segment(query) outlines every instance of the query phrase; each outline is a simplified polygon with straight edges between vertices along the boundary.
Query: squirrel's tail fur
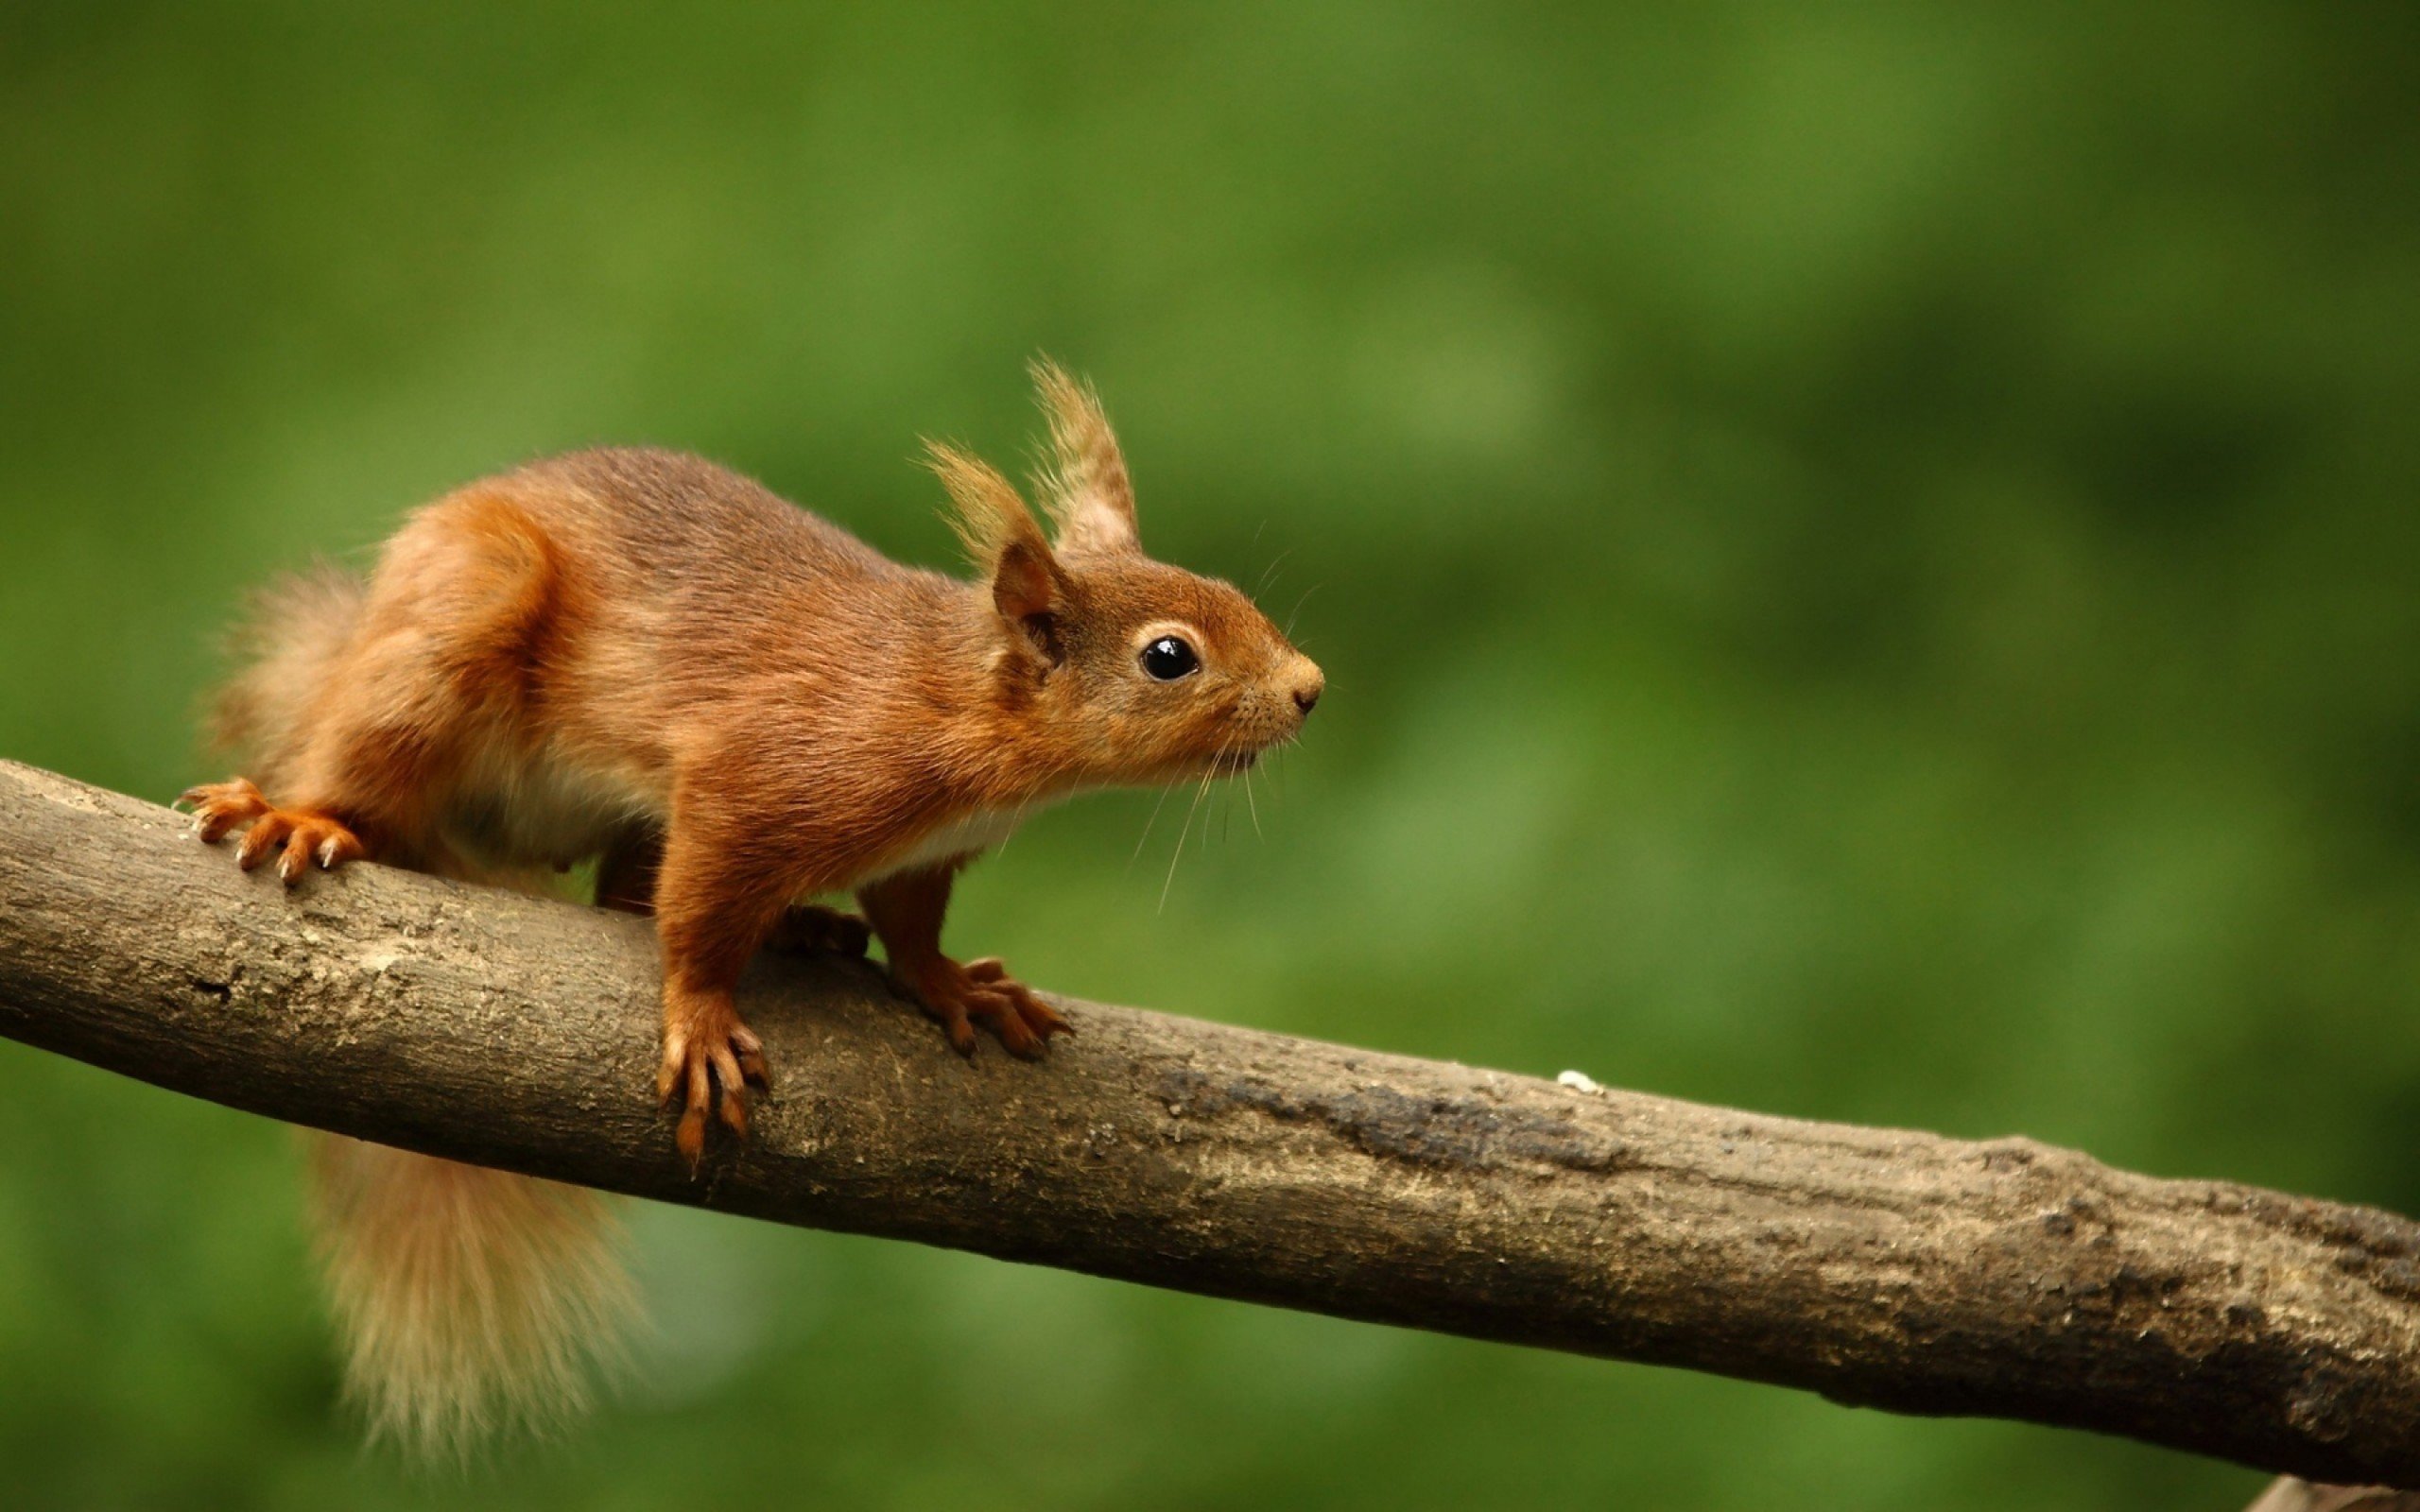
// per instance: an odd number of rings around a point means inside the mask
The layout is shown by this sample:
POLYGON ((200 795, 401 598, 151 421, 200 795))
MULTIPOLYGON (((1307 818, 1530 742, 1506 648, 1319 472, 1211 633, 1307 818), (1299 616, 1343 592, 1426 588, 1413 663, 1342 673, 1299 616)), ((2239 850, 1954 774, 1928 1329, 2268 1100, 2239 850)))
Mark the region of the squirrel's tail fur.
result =
POLYGON ((346 1347, 346 1391, 367 1411, 373 1438, 389 1438, 424 1455, 460 1454, 499 1427, 552 1429, 585 1409, 596 1366, 610 1362, 632 1305, 630 1285, 610 1241, 611 1215, 597 1193, 320 1133, 313 1137, 317 1217, 331 1297, 346 1347))
MULTIPOLYGON (((311 1162, 317 1239, 344 1349, 346 1392, 366 1414, 372 1434, 426 1457, 462 1454, 497 1429, 556 1427, 586 1408, 596 1369, 618 1365, 620 1342, 636 1311, 607 1201, 582 1189, 315 1132, 311 1162)), ((243 665, 218 696, 209 724, 215 744, 250 764, 247 774, 274 796, 287 787, 314 700, 358 630, 367 586, 347 573, 325 567, 278 582, 264 592, 235 644, 243 665)), ((463 879, 512 885, 511 876, 463 879)))

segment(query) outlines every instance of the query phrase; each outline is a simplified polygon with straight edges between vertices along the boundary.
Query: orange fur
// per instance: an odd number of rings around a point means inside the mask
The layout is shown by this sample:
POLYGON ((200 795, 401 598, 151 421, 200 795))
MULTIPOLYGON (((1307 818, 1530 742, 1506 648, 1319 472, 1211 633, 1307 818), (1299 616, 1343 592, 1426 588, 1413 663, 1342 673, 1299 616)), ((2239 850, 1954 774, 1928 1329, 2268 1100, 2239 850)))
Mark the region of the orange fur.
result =
MULTIPOLYGON (((568 1419, 587 1399, 594 1364, 617 1358, 619 1334, 634 1310, 604 1200, 596 1193, 312 1132, 313 1225, 345 1348, 345 1387, 377 1437, 391 1438, 424 1457, 466 1450, 485 1430, 516 1423, 542 1429, 568 1419)), ((220 748, 245 753, 270 786, 290 791, 339 677, 364 636, 365 585, 322 568, 263 591, 236 645, 253 660, 218 696, 210 729, 220 748)), ((249 823, 238 864, 256 864, 284 837, 280 874, 291 885, 309 863, 332 868, 362 854, 359 836, 323 810, 276 808, 251 782, 241 779, 187 792, 206 841, 249 823)), ((477 868, 430 848, 417 864, 466 879, 545 891, 535 868, 477 868)))
POLYGON ((319 1241, 336 1312, 351 1341, 345 1368, 346 1390, 367 1412, 373 1437, 391 1438, 424 1454, 465 1452, 490 1430, 517 1425, 543 1431, 560 1426, 586 1404, 596 1366, 619 1366, 619 1336, 635 1306, 630 1281, 600 1237, 611 1222, 603 1197, 595 1192, 320 1135, 315 1148, 319 1241))
POLYGON ((1059 545, 1066 552, 1080 555, 1139 551, 1132 486, 1126 465, 1096 392, 1046 358, 1035 361, 1032 372, 1049 421, 1053 461, 1037 481, 1059 529, 1059 545))
MULTIPOLYGON (((737 1137, 747 1129, 745 1087, 768 1069, 732 995, 746 960, 774 934, 861 949, 870 926, 895 974, 970 1054, 978 1022, 1014 1055, 1038 1055, 1068 1024, 993 959, 959 964, 939 948, 952 875, 1030 807, 1094 786, 1183 782, 1233 771, 1296 734, 1322 689, 1321 675, 1236 588, 1145 558, 1126 465, 1093 392, 1046 361, 1034 369, 1055 457, 1041 488, 1057 533, 1047 538, 1014 486, 989 465, 945 445, 929 451, 980 576, 974 583, 898 564, 741 476, 690 455, 608 449, 553 458, 470 486, 420 510, 389 541, 366 586, 316 578, 266 597, 257 659, 222 699, 220 728, 251 745, 265 790, 238 782, 193 791, 207 839, 251 823, 243 859, 335 865, 357 855, 461 877, 500 881, 601 856, 599 902, 654 915, 666 965, 659 1097, 680 1108, 675 1143, 697 1163, 715 1115, 737 1137), (1145 649, 1166 636, 1184 640, 1198 665, 1165 680, 1145 649), (867 919, 796 911, 814 895, 853 890, 867 919)), ((348 1240, 337 1287, 355 1332, 354 1361, 380 1421, 424 1433, 526 1400, 526 1382, 427 1372, 435 1310, 399 1302, 443 1287, 372 1278, 382 1246, 348 1240), (411 1376, 409 1386, 380 1387, 380 1371, 411 1376)), ((529 1213, 525 1190, 409 1168, 422 1187, 449 1194, 432 1220, 501 1238, 509 1228, 461 1216, 480 1203, 529 1213)), ((492 1248, 458 1270, 474 1290, 520 1264, 492 1248)), ((560 1298, 536 1314, 580 1327, 596 1308, 560 1298)), ((547 1345, 536 1379, 553 1383, 567 1350, 547 1345)))

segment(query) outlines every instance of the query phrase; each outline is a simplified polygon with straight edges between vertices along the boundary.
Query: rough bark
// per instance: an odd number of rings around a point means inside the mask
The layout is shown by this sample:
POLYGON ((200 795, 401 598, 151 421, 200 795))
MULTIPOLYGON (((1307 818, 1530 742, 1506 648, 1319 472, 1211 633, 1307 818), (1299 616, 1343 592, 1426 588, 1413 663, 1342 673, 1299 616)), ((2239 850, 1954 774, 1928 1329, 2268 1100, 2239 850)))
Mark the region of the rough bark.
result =
POLYGON ((1224 1297, 1775 1383, 1895 1412, 1997 1416, 2099 1430, 2325 1481, 2420 1486, 2420 1227, 2394 1215, 2218 1182, 2149 1179, 2020 1138, 1982 1142, 1803 1122, 1352 1049, 1130 1009, 1068 1004, 1081 1035, 1032 1066, 989 1052, 964 1062, 863 964, 762 962, 742 1000, 780 1077, 747 1149, 716 1148, 693 1179, 651 1102, 658 968, 644 921, 368 866, 313 877, 293 894, 194 842, 181 816, 32 769, 0 763, 0 1034, 232 1107, 449 1157, 760 1218, 903 1238, 1224 1297))
POLYGON ((2420 1512, 2420 1494, 2378 1486, 2348 1486, 2314 1485, 2290 1476, 2273 1483, 2246 1512, 2420 1512))

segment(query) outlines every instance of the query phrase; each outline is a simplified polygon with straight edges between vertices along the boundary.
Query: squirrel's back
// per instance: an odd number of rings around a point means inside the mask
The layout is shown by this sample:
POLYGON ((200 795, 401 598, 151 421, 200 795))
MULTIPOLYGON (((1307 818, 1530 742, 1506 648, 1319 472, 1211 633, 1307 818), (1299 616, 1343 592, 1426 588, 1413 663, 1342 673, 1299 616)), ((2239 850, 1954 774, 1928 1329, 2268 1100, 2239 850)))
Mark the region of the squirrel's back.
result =
MULTIPOLYGON (((895 563, 841 527, 777 495, 754 479, 691 454, 649 448, 602 448, 551 456, 466 486, 418 511, 389 544, 376 576, 376 595, 419 630, 464 636, 463 666, 482 662, 499 669, 499 684, 524 674, 562 681, 551 707, 566 715, 593 706, 618 730, 670 723, 667 708, 640 706, 659 697, 688 706, 725 699, 734 684, 870 671, 913 625, 931 621, 965 586, 942 574, 895 563)), ((882 685, 866 677, 854 695, 880 694, 882 685)))
POLYGON ((736 586, 803 586, 826 577, 899 577, 924 576, 891 561, 845 530, 774 493, 755 479, 691 453, 647 447, 606 447, 568 453, 536 461, 468 487, 429 507, 434 514, 471 501, 511 504, 541 523, 571 532, 641 575, 631 586, 649 595, 699 588, 721 595, 736 586))

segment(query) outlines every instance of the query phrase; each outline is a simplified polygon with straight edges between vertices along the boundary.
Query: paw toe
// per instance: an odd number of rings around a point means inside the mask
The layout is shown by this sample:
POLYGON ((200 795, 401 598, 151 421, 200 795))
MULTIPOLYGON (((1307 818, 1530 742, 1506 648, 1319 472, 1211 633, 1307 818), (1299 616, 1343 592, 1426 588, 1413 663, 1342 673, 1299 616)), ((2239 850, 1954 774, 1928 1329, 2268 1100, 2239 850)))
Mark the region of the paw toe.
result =
POLYGON ((250 825, 235 854, 240 868, 250 871, 276 855, 278 876, 291 886, 315 864, 326 870, 367 856, 368 849, 357 833, 339 818, 319 809, 281 809, 269 802, 251 782, 239 779, 226 783, 208 784, 187 790, 178 800, 194 807, 196 833, 205 842, 216 843, 240 827, 250 825))
POLYGON ((299 828, 285 842, 277 868, 279 878, 288 886, 295 885, 309 868, 311 862, 311 835, 299 828))
POLYGON ((197 785, 184 791, 177 799, 178 804, 190 806, 194 812, 196 833, 204 842, 215 843, 237 827, 270 811, 270 806, 255 785, 240 777, 225 782, 197 785))
POLYGON ((718 1119, 735 1139, 746 1140, 750 1127, 747 1086, 769 1086, 762 1040, 733 1016, 688 1018, 667 1027, 656 1085, 660 1107, 681 1106, 674 1142, 696 1173, 703 1157, 709 1123, 718 1119))
POLYGON ((292 818, 273 810, 256 816, 238 849, 236 858, 239 867, 247 872, 255 868, 288 837, 294 827, 292 818))

